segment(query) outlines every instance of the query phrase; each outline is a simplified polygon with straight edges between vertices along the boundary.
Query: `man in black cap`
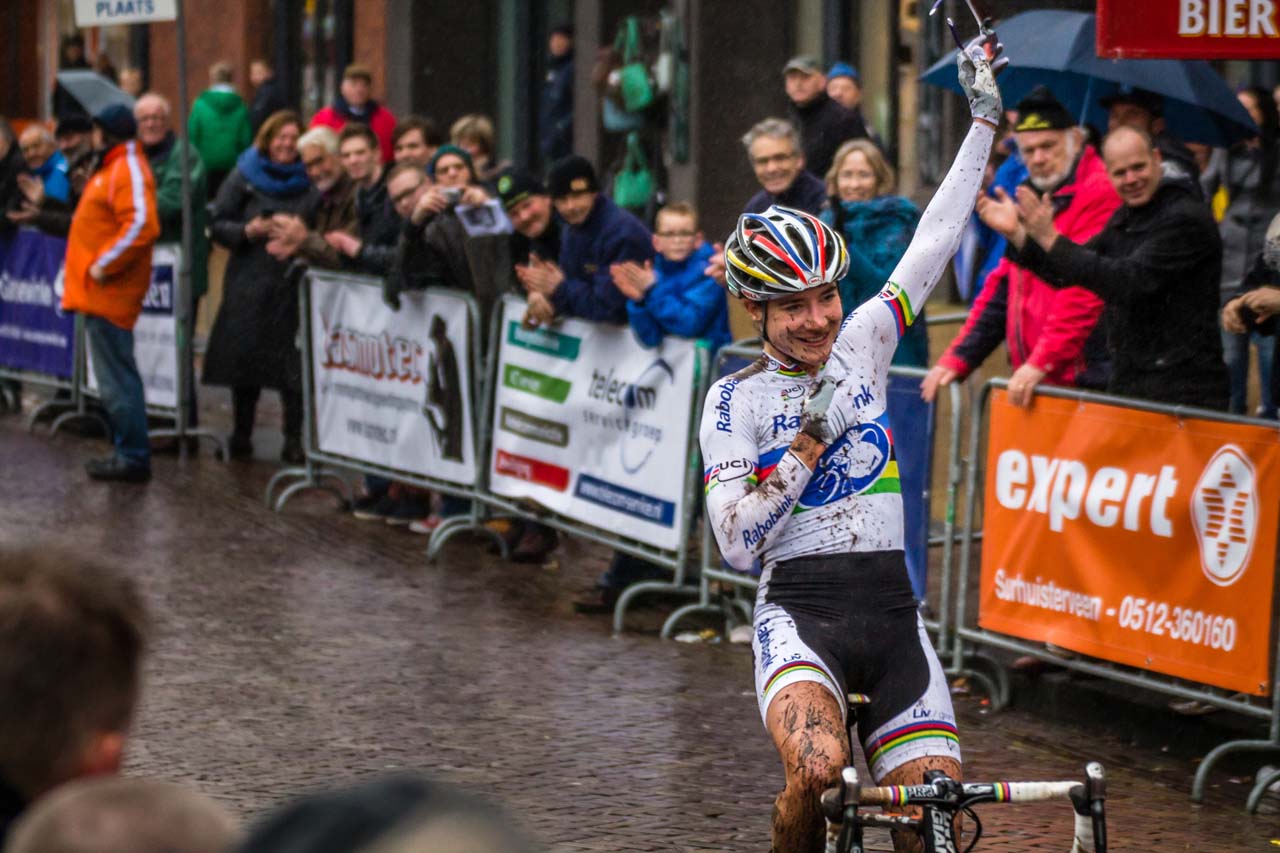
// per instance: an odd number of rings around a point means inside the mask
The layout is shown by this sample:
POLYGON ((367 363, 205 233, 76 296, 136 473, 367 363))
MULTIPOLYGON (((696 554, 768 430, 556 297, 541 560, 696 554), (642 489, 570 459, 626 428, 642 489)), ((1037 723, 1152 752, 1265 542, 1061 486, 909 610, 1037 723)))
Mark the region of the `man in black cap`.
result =
MULTIPOLYGON (((566 224, 554 208, 549 192, 534 176, 520 169, 510 169, 497 179, 497 188, 502 204, 515 230, 511 237, 511 257, 517 265, 527 265, 535 258, 558 264, 561 240, 566 224)), ((516 520, 502 533, 507 540, 512 562, 539 563, 558 545, 558 535, 554 529, 536 522, 516 520)))
POLYGON ((798 56, 791 59, 783 68, 786 93, 791 103, 791 121, 800 131, 806 169, 815 176, 824 180, 836 150, 845 140, 869 136, 860 114, 847 109, 827 95, 827 78, 821 65, 812 57, 798 56))
MULTIPOLYGON (((1038 384, 1104 388, 1108 372, 1105 336, 1097 324, 1104 306, 1097 296, 1076 286, 1058 290, 1007 256, 988 275, 962 329, 922 384, 922 397, 932 401, 939 387, 964 378, 1005 342, 1014 371, 1010 381, 1010 400, 1017 405, 1029 405, 1038 384)), ((1100 231, 1120 202, 1099 156, 1086 142, 1073 117, 1047 88, 1038 85, 1017 107, 1016 140, 1030 175, 1024 184, 1052 198, 1056 227, 1070 238, 1084 242, 1100 231)), ((1004 188, 997 188, 997 198, 1009 198, 1004 188)))
POLYGON ((498 178, 497 189, 503 206, 515 230, 512 243, 512 256, 518 264, 526 263, 531 255, 558 263, 564 221, 555 210, 548 190, 534 177, 524 170, 511 169, 498 178))
POLYGON ((594 167, 583 156, 571 155, 554 164, 549 174, 548 185, 555 209, 567 224, 562 236, 558 263, 531 256, 529 264, 517 265, 517 276, 529 295, 533 319, 544 322, 551 318, 546 315, 573 317, 622 325, 627 323, 626 298, 614 285, 609 270, 612 264, 629 260, 645 263, 654 255, 651 234, 635 216, 617 206, 600 192, 594 167))
POLYGON ((92 148, 92 122, 88 116, 81 114, 71 114, 58 121, 55 131, 55 138, 59 150, 69 164, 75 159, 92 148))
POLYGON ((1122 86, 1118 92, 1101 99, 1100 104, 1108 110, 1108 134, 1123 126, 1132 127, 1150 136, 1161 155, 1163 177, 1186 180, 1196 197, 1204 197, 1198 181, 1200 169, 1193 154, 1185 145, 1168 134, 1163 116, 1164 100, 1162 96, 1142 88, 1122 86))

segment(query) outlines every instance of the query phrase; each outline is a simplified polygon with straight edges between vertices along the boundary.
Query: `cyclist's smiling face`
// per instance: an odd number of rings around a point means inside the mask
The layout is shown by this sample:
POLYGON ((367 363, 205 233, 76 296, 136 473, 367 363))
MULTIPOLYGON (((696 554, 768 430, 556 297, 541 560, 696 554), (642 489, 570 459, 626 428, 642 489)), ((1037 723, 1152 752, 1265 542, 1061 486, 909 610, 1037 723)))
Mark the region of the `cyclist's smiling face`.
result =
POLYGON ((763 318, 767 320, 766 349, 781 361, 799 362, 801 366, 815 369, 825 362, 829 356, 843 318, 838 289, 832 284, 770 301, 766 309, 761 302, 744 301, 744 305, 754 321, 759 324, 763 318))

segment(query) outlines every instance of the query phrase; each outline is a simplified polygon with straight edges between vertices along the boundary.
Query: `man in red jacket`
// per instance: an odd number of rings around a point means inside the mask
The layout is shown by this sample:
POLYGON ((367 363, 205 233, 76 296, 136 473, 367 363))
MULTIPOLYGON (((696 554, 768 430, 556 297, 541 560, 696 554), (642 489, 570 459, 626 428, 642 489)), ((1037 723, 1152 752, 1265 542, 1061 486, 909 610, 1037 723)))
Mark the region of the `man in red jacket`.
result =
POLYGON ((312 117, 311 127, 323 126, 330 127, 337 133, 350 121, 360 122, 368 125, 379 139, 382 164, 390 164, 394 158, 393 136, 397 122, 391 110, 371 99, 372 73, 368 67, 360 64, 350 64, 344 71, 339 94, 333 104, 322 109, 312 117))
POLYGON ((150 480, 150 453, 143 385, 134 357, 132 332, 151 283, 152 248, 160 232, 153 175, 139 143, 134 138, 138 129, 131 110, 121 105, 110 106, 94 117, 95 148, 105 152, 98 169, 89 180, 75 210, 67 240, 62 308, 84 314, 87 340, 103 404, 111 423, 115 452, 111 458, 89 461, 86 466, 90 478, 141 483, 150 480))
MULTIPOLYGON (((965 378, 1005 341, 1014 370, 1009 386, 1010 400, 1017 405, 1029 405, 1036 386, 1043 381, 1050 384, 1105 389, 1108 369, 1104 331, 1097 327, 1104 305, 1097 296, 1079 287, 1054 288, 1005 256, 989 274, 963 328, 922 383, 922 397, 932 401, 940 387, 965 378)), ((1051 192, 1055 210, 1054 223, 1059 232, 1082 244, 1100 231, 1120 204, 1100 156, 1087 145, 1072 116, 1046 87, 1038 86, 1017 107, 1016 140, 1030 172, 1029 182, 1039 193, 1051 192)))

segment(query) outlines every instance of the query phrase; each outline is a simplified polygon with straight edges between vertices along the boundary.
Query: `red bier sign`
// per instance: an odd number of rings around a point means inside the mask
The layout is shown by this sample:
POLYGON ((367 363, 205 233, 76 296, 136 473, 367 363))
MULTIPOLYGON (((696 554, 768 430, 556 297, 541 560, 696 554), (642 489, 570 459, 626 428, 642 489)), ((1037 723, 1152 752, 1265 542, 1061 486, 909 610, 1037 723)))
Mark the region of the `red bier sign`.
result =
POLYGON ((1280 0, 1097 0, 1097 54, 1104 58, 1238 59, 1280 59, 1280 0))

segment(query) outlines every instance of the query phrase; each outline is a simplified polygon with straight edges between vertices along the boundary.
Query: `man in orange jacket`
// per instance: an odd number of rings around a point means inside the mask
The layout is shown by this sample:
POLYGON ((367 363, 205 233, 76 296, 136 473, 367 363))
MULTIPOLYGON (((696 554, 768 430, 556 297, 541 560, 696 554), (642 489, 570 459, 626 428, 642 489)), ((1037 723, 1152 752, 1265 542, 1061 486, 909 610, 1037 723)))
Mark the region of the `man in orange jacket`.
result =
POLYGON ((104 152, 98 169, 87 184, 74 213, 68 238, 62 306, 85 315, 86 335, 103 403, 111 423, 115 453, 111 458, 89 461, 85 467, 92 479, 146 483, 151 478, 150 453, 143 386, 134 356, 133 329, 151 282, 152 247, 160 233, 154 179, 139 143, 134 139, 137 127, 131 110, 119 104, 106 108, 94 117, 95 148, 104 152))

